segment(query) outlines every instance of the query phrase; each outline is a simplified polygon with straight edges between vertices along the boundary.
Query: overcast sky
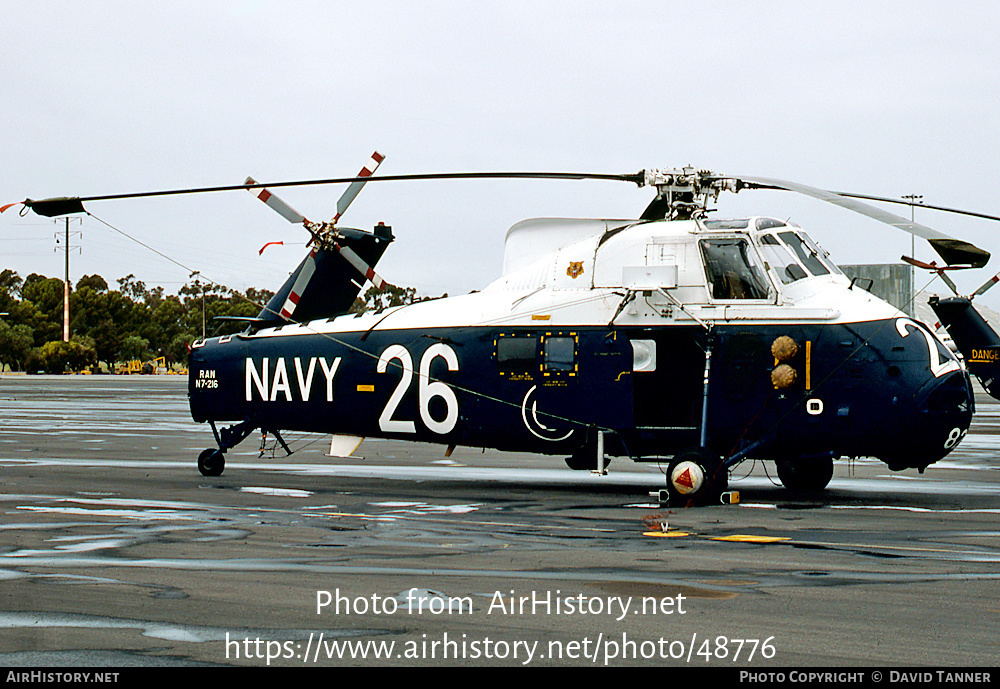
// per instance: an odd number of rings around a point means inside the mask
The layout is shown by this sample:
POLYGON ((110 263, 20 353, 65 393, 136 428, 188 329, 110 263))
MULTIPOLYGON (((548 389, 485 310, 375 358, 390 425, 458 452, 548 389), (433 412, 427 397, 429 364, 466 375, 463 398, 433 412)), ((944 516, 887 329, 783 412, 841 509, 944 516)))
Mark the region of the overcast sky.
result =
MULTIPOLYGON (((769 176, 829 189, 893 197, 921 193, 925 202, 1000 215, 996 168, 1000 153, 1000 5, 989 2, 531 2, 51 2, 3 2, 0 202, 241 183, 248 174, 262 181, 354 176, 375 149, 387 156, 378 173, 531 170, 618 173, 690 164, 724 173, 769 176)), ((366 229, 383 220, 398 237, 378 267, 385 279, 433 295, 478 290, 499 274, 507 227, 528 216, 636 217, 651 199, 651 191, 622 183, 587 181, 439 181, 367 185, 340 223, 366 229)), ((112 284, 126 273, 175 293, 193 269, 227 286, 277 288, 304 255, 305 234, 243 191, 150 200, 93 202, 88 211, 184 265, 179 267, 89 218, 74 226, 71 279, 98 272, 112 284), (285 241, 258 256, 262 244, 285 241)), ((841 263, 896 261, 911 248, 908 235, 840 209, 784 192, 745 192, 720 199, 717 218, 759 214, 791 219, 802 225, 841 263)), ((25 276, 33 272, 61 278, 64 263, 54 221, 11 209, 0 218, 1 263, 25 276)), ((917 210, 917 221, 1000 253, 1000 224, 917 210)), ((281 189, 280 196, 309 218, 329 219, 343 188, 281 189)), ((958 276, 959 286, 968 293, 1000 269, 1000 256, 984 270, 958 276)), ((920 239, 917 256, 936 257, 920 239)), ((1000 304, 999 288, 985 302, 1000 304)))

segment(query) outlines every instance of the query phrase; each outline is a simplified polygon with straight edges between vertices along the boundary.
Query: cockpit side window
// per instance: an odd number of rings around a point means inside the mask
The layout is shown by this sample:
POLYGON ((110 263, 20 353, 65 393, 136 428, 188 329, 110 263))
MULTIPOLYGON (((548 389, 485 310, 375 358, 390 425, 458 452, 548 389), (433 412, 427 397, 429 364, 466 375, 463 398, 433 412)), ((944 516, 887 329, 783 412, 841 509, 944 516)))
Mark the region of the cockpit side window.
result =
POLYGON ((803 238, 794 232, 788 231, 777 234, 785 243, 795 253, 799 260, 812 275, 826 275, 831 272, 820 259, 818 250, 803 238))
POLYGON ((807 273, 782 244, 772 235, 766 234, 760 236, 761 252, 767 264, 777 275, 783 284, 789 284, 800 279, 808 277, 807 273))
POLYGON ((748 241, 738 238, 720 238, 701 241, 701 248, 713 299, 723 300, 746 299, 767 299, 769 291, 767 281, 759 267, 752 261, 748 241))

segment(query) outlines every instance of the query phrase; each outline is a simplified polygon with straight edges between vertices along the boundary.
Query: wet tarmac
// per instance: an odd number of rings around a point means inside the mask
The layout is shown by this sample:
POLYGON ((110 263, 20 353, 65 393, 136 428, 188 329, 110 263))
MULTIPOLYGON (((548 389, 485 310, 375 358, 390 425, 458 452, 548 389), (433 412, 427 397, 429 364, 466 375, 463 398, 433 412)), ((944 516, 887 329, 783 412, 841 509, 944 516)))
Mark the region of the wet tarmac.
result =
POLYGON ((877 665, 994 666, 1000 615, 1000 405, 980 394, 975 426, 956 451, 924 472, 892 473, 878 461, 837 462, 834 481, 821 497, 793 496, 777 486, 773 465, 745 464, 735 469, 730 487, 740 493, 740 504, 693 509, 662 507, 652 495, 664 485, 661 467, 615 459, 606 477, 571 471, 557 458, 458 448, 449 459, 441 446, 367 440, 350 460, 327 458, 328 436, 290 436, 291 458, 269 446, 259 458, 259 434, 229 453, 224 475, 207 479, 196 471, 197 453, 213 444, 211 430, 189 420, 184 377, 5 377, 0 378, 0 405, 5 431, 0 439, 0 663, 7 665, 105 666, 164 665, 515 665, 866 666, 877 665))

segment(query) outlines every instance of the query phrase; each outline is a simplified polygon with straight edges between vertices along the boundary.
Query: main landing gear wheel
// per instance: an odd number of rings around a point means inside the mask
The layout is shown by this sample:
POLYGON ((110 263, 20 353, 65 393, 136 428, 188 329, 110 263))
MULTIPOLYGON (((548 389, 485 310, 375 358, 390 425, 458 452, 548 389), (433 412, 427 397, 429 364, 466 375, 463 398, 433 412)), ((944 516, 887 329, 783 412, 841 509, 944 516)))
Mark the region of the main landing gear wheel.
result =
POLYGON ((778 478, 786 489, 795 492, 818 492, 824 490, 832 478, 834 469, 832 458, 820 458, 818 459, 782 460, 776 461, 778 478))
MULTIPOLYGON (((565 457, 565 462, 570 469, 577 471, 589 470, 592 471, 597 469, 597 461, 596 450, 593 448, 587 448, 569 457, 565 457)), ((605 469, 611 462, 611 456, 605 456, 604 463, 605 469)))
POLYGON ((210 448, 200 453, 198 460, 198 468, 202 475, 214 477, 219 476, 223 473, 225 466, 225 459, 224 454, 221 450, 210 448))
POLYGON ((677 454, 668 465, 667 488, 671 505, 714 504, 718 502, 722 493, 728 486, 728 472, 719 457, 705 449, 694 449, 677 454))

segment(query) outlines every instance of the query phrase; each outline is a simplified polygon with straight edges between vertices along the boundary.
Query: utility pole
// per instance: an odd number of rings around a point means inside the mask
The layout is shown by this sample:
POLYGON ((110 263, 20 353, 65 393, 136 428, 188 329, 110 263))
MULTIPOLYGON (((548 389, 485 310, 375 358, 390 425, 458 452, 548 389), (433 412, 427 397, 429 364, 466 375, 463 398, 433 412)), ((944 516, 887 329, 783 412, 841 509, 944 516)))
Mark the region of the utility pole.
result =
POLYGON ((200 281, 200 271, 195 271, 190 274, 189 278, 199 277, 195 281, 195 286, 201 288, 202 314, 202 340, 204 340, 206 336, 206 324, 205 301, 205 290, 200 281))
POLYGON ((65 259, 64 284, 64 315, 63 342, 69 342, 70 336, 70 310, 69 306, 70 288, 70 263, 69 259, 70 249, 70 224, 71 218, 67 217, 65 219, 64 241, 65 259))

